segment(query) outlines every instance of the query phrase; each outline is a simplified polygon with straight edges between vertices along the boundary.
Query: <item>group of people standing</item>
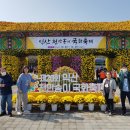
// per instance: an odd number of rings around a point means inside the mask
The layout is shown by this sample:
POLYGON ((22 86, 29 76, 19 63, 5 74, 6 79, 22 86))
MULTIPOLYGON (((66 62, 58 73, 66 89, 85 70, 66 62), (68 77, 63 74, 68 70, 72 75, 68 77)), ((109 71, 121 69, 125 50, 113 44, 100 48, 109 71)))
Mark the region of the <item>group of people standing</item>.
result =
MULTIPOLYGON (((96 79, 98 83, 102 83, 105 78, 106 78, 106 74, 107 70, 106 68, 97 68, 96 73, 96 79)), ((118 81, 116 80, 118 75, 116 70, 112 68, 112 71, 110 71, 111 75, 112 78, 115 79, 116 83, 118 81)))
MULTIPOLYGON (((0 102, 1 112, 0 116, 3 116, 7 114, 6 111, 6 103, 7 105, 7 111, 9 116, 12 117, 12 90, 11 85, 12 87, 13 83, 11 76, 6 72, 6 68, 5 67, 1 67, 0 70, 0 102)), ((30 87, 30 83, 32 82, 36 82, 37 80, 38 79, 33 79, 31 75, 27 72, 29 72, 29 70, 28 66, 24 66, 20 75, 17 81, 17 89, 18 87, 17 96, 17 100, 16 104, 17 108, 17 114, 20 115, 22 114, 21 105, 23 105, 23 111, 25 114, 30 112, 27 110, 28 96, 28 91, 30 87)), ((109 115, 112 115, 113 113, 113 98, 114 98, 117 86, 115 79, 115 73, 113 73, 108 71, 106 72, 105 73, 105 77, 106 78, 102 79, 102 91, 106 101, 107 107, 107 111, 104 113, 109 113, 109 115), (114 78, 113 76, 114 74, 114 78)), ((122 115, 126 115, 126 110, 125 101, 127 96, 130 104, 130 73, 128 70, 126 64, 125 66, 124 64, 120 70, 118 78, 119 78, 118 83, 120 91, 121 102, 122 106, 122 115)))
MULTIPOLYGON (((0 116, 3 116, 7 114, 11 117, 12 117, 12 88, 11 88, 13 84, 12 77, 6 72, 6 68, 5 67, 1 67, 0 70, 0 102, 1 112, 0 116), (7 112, 9 113, 6 113, 6 103, 7 105, 7 112)), ((28 91, 30 87, 30 83, 32 82, 36 82, 37 80, 38 79, 33 79, 31 75, 27 72, 29 72, 29 70, 28 66, 24 66, 22 70, 22 72, 19 77, 17 81, 17 88, 18 86, 17 97, 16 106, 17 110, 17 114, 20 115, 22 114, 21 105, 24 105, 22 106, 23 108, 23 112, 26 114, 30 112, 27 110, 28 96, 28 91)))
MULTIPOLYGON (((122 67, 120 70, 118 77, 118 83, 120 91, 120 95, 122 107, 122 113, 120 114, 125 115, 126 115, 126 108, 125 103, 126 97, 127 97, 130 105, 130 72, 128 70, 126 65, 124 63, 122 67)), ((113 101, 115 94, 117 85, 116 82, 116 77, 113 78, 112 75, 112 73, 107 71, 106 74, 106 78, 103 80, 102 87, 103 94, 105 98, 107 106, 107 111, 104 113, 108 113, 109 115, 113 115, 113 101)))

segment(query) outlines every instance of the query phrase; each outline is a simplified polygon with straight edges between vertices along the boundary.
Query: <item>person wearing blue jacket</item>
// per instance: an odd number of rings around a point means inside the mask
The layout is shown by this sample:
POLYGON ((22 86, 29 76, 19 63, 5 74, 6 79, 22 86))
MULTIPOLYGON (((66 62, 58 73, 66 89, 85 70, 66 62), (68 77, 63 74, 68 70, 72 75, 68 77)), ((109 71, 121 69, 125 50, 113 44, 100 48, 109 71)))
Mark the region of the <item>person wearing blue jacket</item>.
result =
POLYGON ((24 66, 22 70, 23 73, 21 74, 20 75, 17 81, 18 92, 17 93, 17 103, 16 101, 17 105, 17 115, 21 115, 22 114, 21 109, 21 104, 23 104, 23 106, 24 114, 28 114, 30 112, 27 110, 28 96, 28 91, 30 87, 30 83, 32 82, 36 82, 38 80, 34 80, 30 74, 28 73, 29 69, 28 66, 24 66))
POLYGON ((12 116, 12 88, 11 88, 13 84, 12 78, 8 73, 7 75, 6 69, 7 68, 4 67, 0 68, 0 96, 1 102, 0 100, 1 104, 0 103, 1 107, 1 112, 0 116, 2 116, 6 115, 6 102, 7 104, 7 108, 8 114, 11 118, 12 116))
POLYGON ((125 104, 126 96, 128 99, 130 105, 130 72, 128 70, 126 65, 124 63, 119 73, 119 84, 118 82, 119 86, 121 99, 122 109, 122 115, 126 115, 126 108, 125 104))

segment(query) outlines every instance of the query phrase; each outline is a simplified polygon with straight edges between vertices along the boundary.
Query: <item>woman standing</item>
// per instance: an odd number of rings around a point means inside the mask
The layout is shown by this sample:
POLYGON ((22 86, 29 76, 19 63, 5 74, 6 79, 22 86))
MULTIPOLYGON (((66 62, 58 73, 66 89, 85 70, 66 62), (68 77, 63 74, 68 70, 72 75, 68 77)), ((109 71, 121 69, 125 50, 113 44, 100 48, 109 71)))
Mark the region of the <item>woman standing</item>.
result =
POLYGON ((28 73, 29 69, 28 66, 24 66, 22 70, 23 73, 21 74, 20 75, 17 81, 18 92, 17 93, 17 114, 19 115, 23 114, 21 112, 21 104, 23 104, 23 106, 24 114, 30 113, 29 112, 27 109, 28 98, 28 94, 27 94, 30 87, 30 83, 32 82, 36 82, 37 80, 32 79, 32 76, 28 73))
POLYGON ((108 77, 104 79, 102 84, 102 88, 103 94, 105 98, 107 106, 107 111, 105 112, 110 114, 108 115, 112 115, 113 113, 113 99, 115 94, 116 88, 116 84, 115 80, 111 78, 111 76, 110 72, 106 72, 106 77, 108 77))

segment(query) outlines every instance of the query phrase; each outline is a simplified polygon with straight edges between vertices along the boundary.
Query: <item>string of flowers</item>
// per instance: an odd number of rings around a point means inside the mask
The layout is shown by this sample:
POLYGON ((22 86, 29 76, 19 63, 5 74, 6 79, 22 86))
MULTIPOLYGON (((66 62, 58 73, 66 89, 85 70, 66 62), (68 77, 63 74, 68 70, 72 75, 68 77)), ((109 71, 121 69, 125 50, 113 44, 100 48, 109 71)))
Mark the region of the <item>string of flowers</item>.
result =
POLYGON ((113 30, 111 31, 117 30, 115 31, 120 30, 130 30, 130 21, 125 21, 123 22, 78 22, 80 23, 74 22, 44 22, 40 23, 36 22, 37 23, 27 22, 29 23, 25 22, 21 23, 9 22, 0 22, 0 31, 38 31, 45 30, 43 31, 48 30, 97 30, 97 31, 101 30, 105 31, 104 30, 108 31, 106 30, 113 30))

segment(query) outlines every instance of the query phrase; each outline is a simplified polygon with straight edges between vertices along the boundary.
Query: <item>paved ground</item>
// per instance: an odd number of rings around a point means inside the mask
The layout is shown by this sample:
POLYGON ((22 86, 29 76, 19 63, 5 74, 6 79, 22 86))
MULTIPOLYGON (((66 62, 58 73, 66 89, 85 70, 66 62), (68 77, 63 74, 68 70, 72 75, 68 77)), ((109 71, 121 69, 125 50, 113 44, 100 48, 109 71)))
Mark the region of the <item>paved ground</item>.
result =
POLYGON ((117 130, 130 130, 130 112, 126 113, 129 115, 125 116, 121 116, 119 112, 120 109, 118 107, 116 110, 116 115, 110 116, 100 112, 101 111, 91 112, 86 111, 82 112, 73 111, 66 113, 68 112, 51 112, 35 113, 27 115, 20 116, 8 117, 9 116, 0 117, 0 130, 117 130))
MULTIPOLYGON (((37 108, 34 107, 34 111, 32 111, 32 113, 28 115, 17 116, 13 110, 14 117, 7 117, 9 116, 0 117, 0 130, 130 130, 130 107, 127 103, 127 108, 128 108, 127 112, 127 116, 122 116, 120 115, 121 109, 121 104, 117 105, 115 111, 115 115, 111 116, 109 116, 101 112, 100 111, 98 107, 96 108, 95 112, 89 112, 87 108, 87 106, 85 106, 84 111, 80 112, 77 111, 77 108, 72 108, 70 112, 66 112, 62 109, 59 109, 58 112, 51 112, 50 108, 45 112, 39 112, 37 108), (38 113, 34 113, 37 111, 38 111, 38 113)), ((119 94, 119 91, 117 91, 117 94, 119 94)))

